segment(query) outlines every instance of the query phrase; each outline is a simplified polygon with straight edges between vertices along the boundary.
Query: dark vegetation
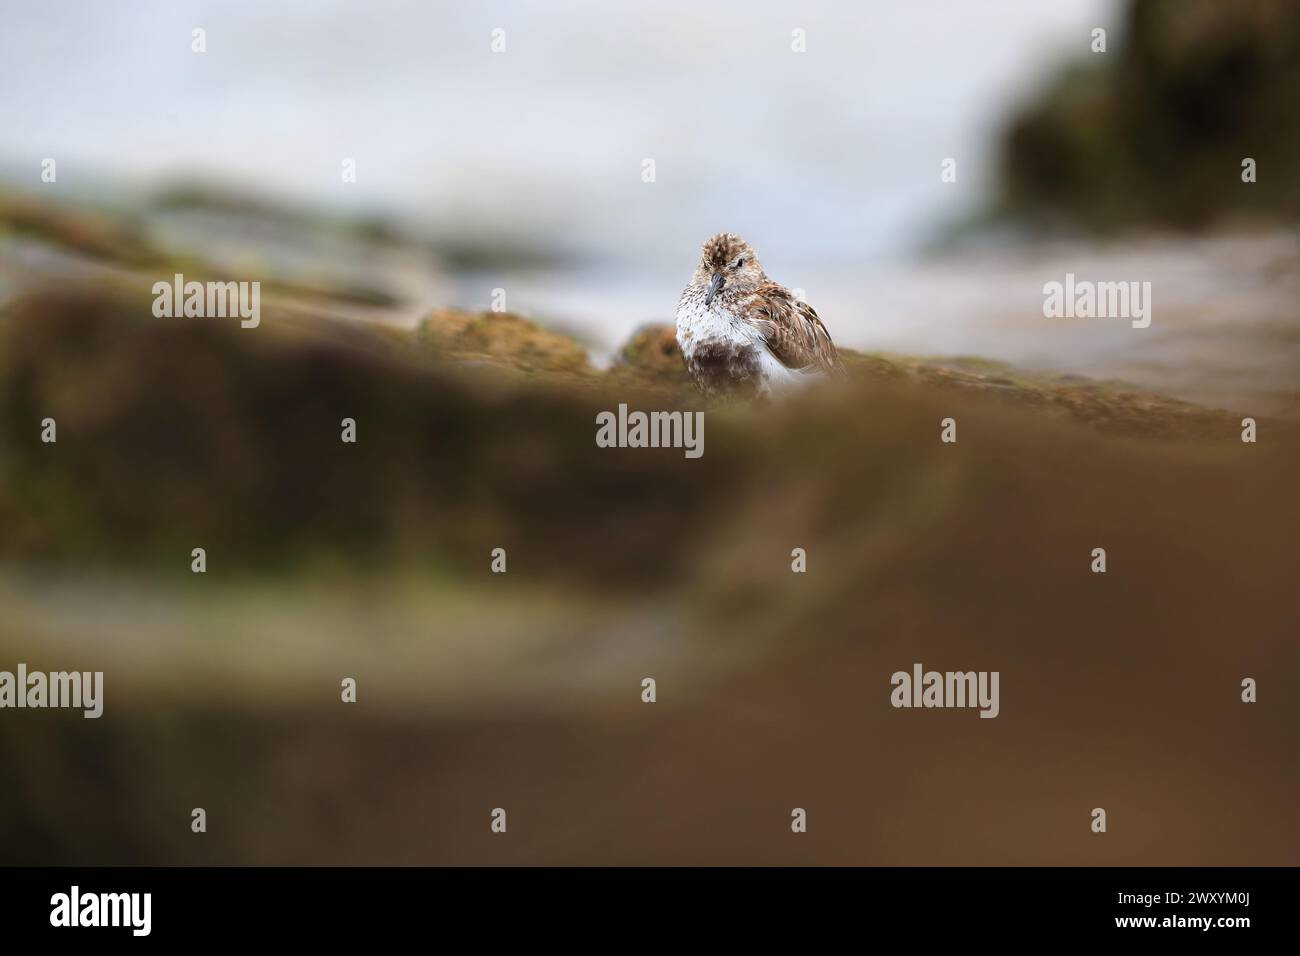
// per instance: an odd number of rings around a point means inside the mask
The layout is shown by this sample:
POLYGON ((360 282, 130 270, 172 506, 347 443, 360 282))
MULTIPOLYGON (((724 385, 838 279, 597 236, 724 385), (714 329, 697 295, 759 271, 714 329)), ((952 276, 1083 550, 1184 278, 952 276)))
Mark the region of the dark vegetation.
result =
POLYGON ((1217 223, 1250 221, 1300 222, 1300 125, 1300 6, 1288 0, 1140 0, 1127 5, 1122 31, 1111 30, 1108 53, 1087 55, 1064 70, 1049 91, 1033 100, 1015 118, 1005 138, 1003 162, 1006 211, 1017 219, 1044 224, 1107 230, 1148 224, 1198 230, 1217 223), (1258 162, 1258 181, 1248 185, 1241 182, 1241 162, 1249 156, 1258 162))

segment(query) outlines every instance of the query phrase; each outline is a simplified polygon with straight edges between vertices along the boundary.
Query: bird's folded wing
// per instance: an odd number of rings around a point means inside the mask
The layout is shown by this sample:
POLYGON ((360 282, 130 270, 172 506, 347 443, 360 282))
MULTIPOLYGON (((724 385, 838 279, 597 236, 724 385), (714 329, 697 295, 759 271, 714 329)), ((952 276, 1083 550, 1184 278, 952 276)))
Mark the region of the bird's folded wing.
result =
POLYGON ((787 368, 830 372, 841 370, 835 346, 815 310, 805 302, 794 299, 786 289, 774 283, 768 283, 758 289, 750 308, 746 310, 748 319, 760 332, 770 352, 787 368))

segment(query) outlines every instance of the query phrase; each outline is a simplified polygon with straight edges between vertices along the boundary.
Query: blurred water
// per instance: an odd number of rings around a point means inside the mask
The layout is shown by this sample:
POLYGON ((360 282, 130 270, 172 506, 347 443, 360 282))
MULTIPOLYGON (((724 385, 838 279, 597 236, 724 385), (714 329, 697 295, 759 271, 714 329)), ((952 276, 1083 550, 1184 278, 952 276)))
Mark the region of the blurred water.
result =
POLYGON ((243 191, 356 208, 379 207, 444 235, 482 234, 669 268, 717 230, 741 231, 767 254, 794 259, 857 263, 867 256, 908 250, 939 223, 978 204, 989 192, 994 137, 1007 112, 1064 58, 1085 54, 1090 27, 1113 20, 1114 0, 1015 0, 834 3, 787 0, 660 0, 612 4, 578 0, 560 6, 509 2, 472 5, 416 0, 260 2, 56 0, 8 6, 0 33, 0 99, 5 131, 0 160, 19 181, 35 180, 43 156, 58 159, 60 192, 99 187, 116 194, 124 181, 147 190, 175 177, 213 177, 243 191), (941 185, 938 171, 945 156, 958 158, 959 182, 941 185), (207 53, 191 53, 191 29, 206 29, 207 53), (491 53, 491 30, 505 29, 506 53, 491 53), (341 182, 344 157, 356 159, 357 182, 341 182), (795 29, 806 30, 806 54, 790 50, 795 29), (656 161, 656 182, 641 181, 645 158, 656 161))

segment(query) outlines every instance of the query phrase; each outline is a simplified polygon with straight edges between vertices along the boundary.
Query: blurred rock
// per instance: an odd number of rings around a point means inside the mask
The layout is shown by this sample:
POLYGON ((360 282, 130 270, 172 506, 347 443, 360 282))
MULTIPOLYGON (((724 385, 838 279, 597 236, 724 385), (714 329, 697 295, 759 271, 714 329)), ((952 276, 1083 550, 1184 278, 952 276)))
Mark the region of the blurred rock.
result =
POLYGON ((655 374, 664 375, 675 375, 680 372, 684 373, 684 365, 676 338, 676 330, 673 325, 656 323, 642 326, 629 339, 620 350, 618 361, 622 364, 655 374))
POLYGON ((66 207, 15 193, 0 193, 0 235, 6 232, 35 239, 94 260, 133 264, 156 262, 159 254, 149 244, 138 225, 124 217, 91 211, 83 207, 66 207))
POLYGON ((586 375, 592 372, 586 350, 576 341, 515 314, 487 312, 474 313, 442 309, 431 313, 418 323, 415 334, 418 342, 461 364, 481 362, 531 373, 540 372, 586 375))
POLYGON ((1004 138, 1002 166, 1006 212, 1034 224, 1100 230, 1147 224, 1193 229, 1234 221, 1294 221, 1300 217, 1300 180, 1292 173, 1300 164, 1300 124, 1295 121, 1295 104, 1300 95, 1300 4, 1279 0, 1131 0, 1122 30, 1111 30, 1109 53, 1092 55, 1064 69, 1052 88, 1013 120, 1004 138), (1258 182, 1242 183, 1242 160, 1248 157, 1257 160, 1258 182))
MULTIPOLYGON (((476 573, 491 547, 508 541, 513 560, 536 561, 532 575, 634 587, 685 576, 716 526, 707 516, 738 511, 749 496, 785 495, 782 507, 797 509, 834 499, 847 509, 871 485, 927 471, 943 415, 1010 423, 1082 438, 1081 421, 1093 432, 1232 445, 1237 441, 1236 417, 1102 383, 1035 376, 989 362, 924 360, 844 353, 854 379, 845 388, 821 388, 764 410, 736 406, 709 417, 703 466, 673 449, 601 449, 595 443, 595 415, 623 403, 650 409, 705 407, 680 371, 668 328, 643 329, 608 373, 593 371, 580 344, 513 314, 437 311, 410 331, 283 312, 269 299, 257 331, 206 319, 155 319, 146 292, 98 285, 27 296, 0 312, 0 559, 168 567, 184 579, 190 548, 201 545, 244 570, 327 561, 374 569, 414 560, 449 574, 476 573), (47 416, 58 421, 58 446, 41 444, 39 423, 47 416), (340 421, 357 421, 358 444, 340 445, 340 421), (566 561, 539 558, 556 538, 566 541, 566 561)), ((1283 423, 1267 422, 1270 437, 1283 438, 1283 423)))

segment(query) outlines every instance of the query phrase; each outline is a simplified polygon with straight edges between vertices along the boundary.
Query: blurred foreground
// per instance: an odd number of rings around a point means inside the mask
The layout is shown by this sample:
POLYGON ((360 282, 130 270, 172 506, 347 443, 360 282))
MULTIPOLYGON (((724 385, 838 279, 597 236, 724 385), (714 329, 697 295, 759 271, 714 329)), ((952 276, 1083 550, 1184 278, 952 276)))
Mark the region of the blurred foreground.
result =
POLYGON ((1300 705, 1284 689, 1300 666, 1294 580, 1300 440, 1295 425, 1261 417, 1259 444, 1241 443, 1239 418, 1101 383, 1027 376, 1007 367, 848 355, 855 384, 777 409, 720 408, 707 413, 706 454, 595 447, 595 414, 602 409, 696 407, 668 335, 649 329, 607 373, 591 368, 580 345, 511 316, 434 313, 412 331, 325 320, 265 301, 258 331, 224 320, 154 320, 140 286, 99 285, 20 299, 0 319, 0 662, 105 671, 105 715, 11 710, 0 723, 7 782, 0 794, 0 844, 9 863, 1010 863, 1293 864, 1300 862, 1300 770, 1292 756, 1300 705), (889 675, 918 661, 931 668, 1001 670, 1002 715, 891 709, 889 675), (809 810, 809 833, 796 839, 787 826, 792 806, 809 810), (1241 677, 1259 680, 1260 704, 1239 703, 1241 677), (1092 807, 1107 807, 1110 833, 1088 833, 1092 807), (489 811, 508 809, 509 835, 490 835, 489 811), (189 810, 207 808, 209 834, 189 833, 189 810), (342 677, 358 678, 359 703, 338 702, 342 677), (1090 549, 1107 548, 1109 573, 1089 574, 1090 549), (958 444, 938 442, 941 418, 958 419, 958 444), (190 548, 207 548, 208 574, 190 574, 190 548), (508 549, 509 573, 488 573, 493 547, 508 549), (38 422, 57 418, 59 443, 40 444, 38 422), (358 444, 339 442, 341 418, 358 420, 358 444), (793 547, 808 550, 808 574, 790 573, 793 547), (658 703, 639 701, 644 676, 657 678, 658 703))

